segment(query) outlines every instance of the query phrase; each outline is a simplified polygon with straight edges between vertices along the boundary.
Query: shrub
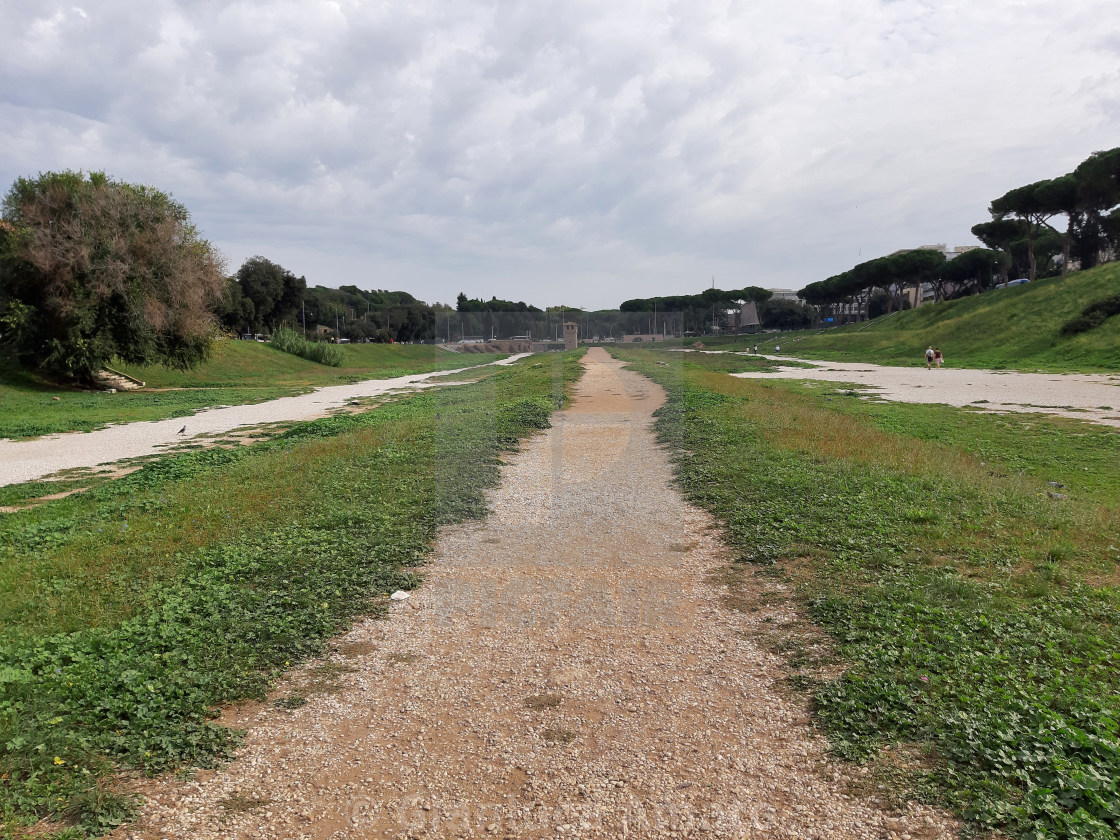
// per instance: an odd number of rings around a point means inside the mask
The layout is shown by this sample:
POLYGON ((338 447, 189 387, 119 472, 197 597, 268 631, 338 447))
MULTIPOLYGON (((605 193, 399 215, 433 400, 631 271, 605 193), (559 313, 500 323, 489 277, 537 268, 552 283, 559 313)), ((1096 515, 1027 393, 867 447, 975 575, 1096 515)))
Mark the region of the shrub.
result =
POLYGON ((1086 307, 1079 315, 1065 323, 1061 329, 1061 334, 1066 336, 1079 334, 1094 329, 1104 323, 1108 318, 1120 314, 1120 293, 1095 302, 1086 307))
POLYGON ((286 328, 279 328, 272 335, 270 344, 277 349, 300 357, 316 363, 329 366, 340 367, 344 360, 344 355, 341 349, 330 344, 309 342, 293 330, 286 328))

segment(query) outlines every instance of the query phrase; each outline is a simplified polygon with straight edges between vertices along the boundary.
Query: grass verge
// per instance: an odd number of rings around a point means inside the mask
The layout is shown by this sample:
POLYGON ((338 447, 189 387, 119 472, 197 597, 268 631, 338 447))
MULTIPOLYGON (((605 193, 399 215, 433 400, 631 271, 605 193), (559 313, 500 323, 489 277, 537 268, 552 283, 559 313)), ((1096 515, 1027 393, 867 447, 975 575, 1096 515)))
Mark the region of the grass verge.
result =
POLYGON ((770 352, 780 344, 783 353, 806 358, 899 365, 924 364, 923 355, 926 346, 941 347, 950 366, 1035 371, 1120 371, 1120 317, 1108 305, 1120 283, 1120 263, 1113 262, 1085 271, 948 302, 928 305, 866 322, 821 331, 815 330, 738 337, 734 339, 704 337, 704 343, 717 347, 743 347, 757 344, 762 352, 770 352), (1096 316, 1077 322, 1086 329, 1064 335, 1063 325, 1077 319, 1088 310, 1096 316))
POLYGON ((1120 515, 1115 464, 1120 436, 1077 422, 991 416, 938 407, 864 403, 781 383, 738 380, 705 368, 707 356, 662 366, 669 354, 618 348, 612 351, 667 388, 670 400, 658 413, 658 432, 672 450, 681 485, 691 500, 715 514, 745 568, 787 579, 807 615, 831 637, 833 647, 847 666, 842 675, 813 667, 812 657, 790 657, 791 683, 812 691, 816 717, 839 755, 854 761, 905 767, 909 795, 951 806, 977 829, 996 829, 1021 838, 1106 838, 1120 833, 1120 596, 1120 515))
POLYGON ((215 341, 211 358, 194 371, 178 371, 155 367, 122 366, 123 371, 148 384, 145 389, 114 394, 57 386, 9 363, 0 363, 0 438, 18 439, 68 431, 92 431, 108 424, 186 416, 212 406, 249 404, 305 392, 317 387, 466 367, 502 359, 499 355, 464 355, 433 346, 368 344, 332 346, 344 358, 340 367, 327 367, 256 342, 244 341, 215 341))
POLYGON ((579 374, 578 353, 493 370, 478 383, 425 392, 365 413, 309 422, 265 442, 235 449, 199 451, 163 458, 126 477, 0 519, 0 837, 20 837, 35 820, 48 817, 58 837, 96 836, 127 818, 132 804, 113 782, 124 772, 156 773, 222 761, 238 735, 213 723, 216 705, 263 695, 273 679, 289 665, 324 651, 325 640, 339 633, 357 616, 382 611, 388 592, 417 585, 411 569, 425 560, 440 525, 485 515, 482 491, 497 481, 500 453, 549 423, 550 409, 579 374))

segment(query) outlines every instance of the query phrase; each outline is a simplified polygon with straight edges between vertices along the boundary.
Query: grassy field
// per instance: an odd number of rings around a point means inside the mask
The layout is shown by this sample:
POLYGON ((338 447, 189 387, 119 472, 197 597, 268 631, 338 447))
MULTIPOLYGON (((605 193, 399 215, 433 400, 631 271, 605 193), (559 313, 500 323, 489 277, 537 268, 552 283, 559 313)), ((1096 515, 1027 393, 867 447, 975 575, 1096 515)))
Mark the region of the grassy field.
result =
POLYGON ((739 559, 727 580, 779 581, 787 584, 803 620, 774 631, 769 643, 787 658, 791 687, 810 693, 817 719, 839 755, 867 766, 866 791, 897 803, 914 797, 950 806, 976 830, 998 829, 1019 838, 1112 838, 1120 833, 1120 475, 1120 433, 1074 421, 980 414, 946 407, 864 402, 835 385, 738 380, 716 370, 721 358, 615 347, 614 352, 666 387, 671 399, 658 415, 658 431, 674 453, 680 483, 689 497, 718 516, 739 559))
POLYGON ((89 431, 113 422, 127 422, 189 415, 210 406, 254 403, 311 390, 316 387, 464 367, 501 359, 498 355, 462 355, 433 346, 369 344, 340 345, 347 360, 338 368, 319 365, 277 350, 265 344, 246 341, 215 341, 211 358, 197 369, 183 372, 157 367, 122 366, 117 368, 147 383, 145 390, 112 394, 59 387, 9 364, 0 363, 0 437, 16 439, 66 431, 89 431))
POLYGON ((1120 316, 1114 316, 1093 330, 1075 336, 1060 336, 1061 326, 1092 303, 1120 292, 1120 263, 1110 263, 1091 270, 1058 277, 949 302, 929 305, 866 322, 827 330, 744 336, 740 340, 703 337, 702 342, 715 348, 738 349, 757 344, 764 353, 779 345, 782 353, 806 358, 902 365, 924 364, 923 353, 927 346, 941 347, 950 366, 983 368, 1058 371, 1120 371, 1120 316))
POLYGON ((226 451, 198 451, 163 458, 128 476, 0 519, 0 837, 23 837, 22 828, 47 815, 58 837, 97 836, 127 817, 132 804, 116 782, 122 773, 154 773, 212 765, 233 747, 238 736, 212 722, 217 704, 264 695, 274 678, 292 664, 318 654, 356 616, 382 611, 391 590, 414 587, 439 525, 484 515, 483 490, 496 482, 500 454, 537 429, 548 427, 550 411, 580 371, 576 352, 489 370, 480 382, 414 395, 363 414, 339 416, 300 425, 265 442, 226 451))

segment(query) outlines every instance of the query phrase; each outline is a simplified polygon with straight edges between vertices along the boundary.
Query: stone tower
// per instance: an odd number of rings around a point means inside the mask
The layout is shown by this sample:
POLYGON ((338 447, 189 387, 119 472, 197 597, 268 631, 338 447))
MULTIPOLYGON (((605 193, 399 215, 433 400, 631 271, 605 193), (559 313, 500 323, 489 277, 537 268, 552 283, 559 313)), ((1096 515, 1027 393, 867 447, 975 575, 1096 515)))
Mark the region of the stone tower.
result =
POLYGON ((578 343, 578 323, 566 322, 563 324, 564 338, 564 346, 565 350, 577 349, 578 343))

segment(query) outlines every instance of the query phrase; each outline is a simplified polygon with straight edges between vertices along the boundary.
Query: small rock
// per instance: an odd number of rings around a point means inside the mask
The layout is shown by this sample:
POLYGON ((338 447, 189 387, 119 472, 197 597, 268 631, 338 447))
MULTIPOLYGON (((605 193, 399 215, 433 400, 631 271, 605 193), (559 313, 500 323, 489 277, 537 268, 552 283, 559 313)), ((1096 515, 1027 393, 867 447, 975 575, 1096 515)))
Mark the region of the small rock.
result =
POLYGON ((410 598, 410 593, 402 590, 397 590, 390 595, 390 599, 394 601, 403 601, 410 598))

